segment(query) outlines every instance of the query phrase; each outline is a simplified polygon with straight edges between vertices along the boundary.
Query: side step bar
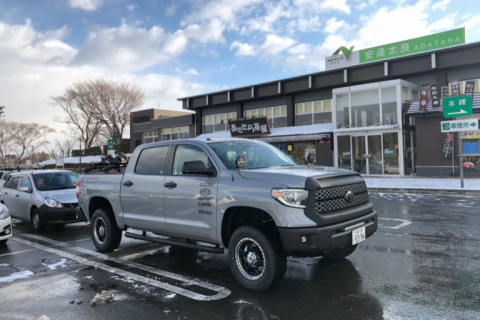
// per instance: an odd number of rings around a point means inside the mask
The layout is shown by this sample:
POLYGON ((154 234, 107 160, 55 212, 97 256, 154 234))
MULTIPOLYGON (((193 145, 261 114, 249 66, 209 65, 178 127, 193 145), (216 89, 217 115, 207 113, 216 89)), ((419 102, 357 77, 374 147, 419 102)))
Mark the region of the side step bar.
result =
POLYGON ((186 248, 191 249, 195 249, 211 253, 223 254, 225 248, 204 246, 190 243, 185 243, 167 239, 162 239, 154 238, 142 235, 134 234, 129 232, 125 232, 125 237, 130 238, 147 241, 159 243, 174 246, 186 248))

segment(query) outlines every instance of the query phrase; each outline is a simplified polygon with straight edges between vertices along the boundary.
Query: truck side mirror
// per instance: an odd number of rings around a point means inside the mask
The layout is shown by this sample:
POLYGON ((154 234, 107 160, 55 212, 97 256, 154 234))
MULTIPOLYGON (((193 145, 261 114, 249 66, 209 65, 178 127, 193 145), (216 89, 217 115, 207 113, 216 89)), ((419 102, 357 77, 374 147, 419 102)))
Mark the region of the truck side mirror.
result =
POLYGON ((309 152, 306 157, 307 164, 308 163, 314 163, 315 161, 315 154, 311 152, 309 152))
POLYGON ((235 160, 235 166, 237 170, 244 168, 247 164, 247 158, 245 156, 241 155, 239 156, 237 156, 235 160))

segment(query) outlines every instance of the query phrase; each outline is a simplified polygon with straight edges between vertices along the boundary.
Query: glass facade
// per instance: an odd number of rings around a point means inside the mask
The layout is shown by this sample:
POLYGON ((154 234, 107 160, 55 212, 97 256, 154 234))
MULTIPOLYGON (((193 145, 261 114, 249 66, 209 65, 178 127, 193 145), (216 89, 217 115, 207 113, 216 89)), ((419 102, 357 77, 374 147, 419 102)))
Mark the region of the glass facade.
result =
POLYGON ((336 95, 336 123, 334 126, 337 128, 343 128, 350 127, 349 104, 349 95, 347 92, 346 94, 336 95))
POLYGON ((236 112, 231 112, 233 113, 226 113, 204 116, 203 117, 203 133, 207 133, 222 132, 228 131, 228 125, 227 121, 232 119, 233 120, 237 119, 236 112))
POLYGON ((160 141, 158 139, 158 132, 146 132, 144 133, 143 134, 143 143, 148 143, 160 141))
MULTIPOLYGON (((386 88, 381 88, 382 106, 382 125, 389 125, 398 124, 397 113, 397 102, 396 87, 390 87, 386 88)), ((408 93, 408 97, 410 97, 410 92, 407 87, 408 93)), ((403 88, 402 95, 404 93, 403 88)))
POLYGON ((332 123, 331 104, 331 100, 325 100, 321 101, 316 101, 312 102, 300 103, 296 104, 295 108, 296 116, 296 125, 299 126, 317 124, 328 123, 332 123))
POLYGON ((189 132, 189 127, 187 126, 181 126, 183 127, 166 128, 162 129, 161 132, 161 140, 164 141, 172 140, 187 139, 190 137, 189 132))
POLYGON ((277 106, 273 107, 257 109, 244 111, 244 118, 261 117, 267 117, 272 123, 276 127, 287 127, 287 106, 277 106))
POLYGON ((365 91, 355 92, 351 92, 351 107, 352 127, 365 127, 372 126, 380 124, 380 111, 379 94, 378 89, 365 91))

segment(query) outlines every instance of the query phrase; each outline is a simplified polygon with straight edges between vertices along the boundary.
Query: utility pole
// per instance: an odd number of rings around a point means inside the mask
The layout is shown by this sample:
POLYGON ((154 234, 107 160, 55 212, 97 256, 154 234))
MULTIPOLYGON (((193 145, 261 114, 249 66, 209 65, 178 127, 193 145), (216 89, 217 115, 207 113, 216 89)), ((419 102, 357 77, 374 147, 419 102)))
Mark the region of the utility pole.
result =
POLYGON ((79 164, 79 174, 81 174, 81 163, 82 151, 81 138, 79 139, 80 145, 80 149, 79 164))

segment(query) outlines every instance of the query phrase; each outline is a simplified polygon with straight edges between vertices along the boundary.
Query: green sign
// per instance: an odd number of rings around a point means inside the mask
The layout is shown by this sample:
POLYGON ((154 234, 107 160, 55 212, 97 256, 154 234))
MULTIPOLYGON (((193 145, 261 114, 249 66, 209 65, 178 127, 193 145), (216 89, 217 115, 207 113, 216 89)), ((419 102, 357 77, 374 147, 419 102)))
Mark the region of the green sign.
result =
POLYGON ((108 150, 114 150, 114 140, 108 140, 107 144, 108 150))
POLYGON ((463 96, 449 97, 443 99, 443 113, 445 118, 463 117, 472 115, 472 99, 471 95, 461 95, 463 96))
POLYGON ((441 131, 444 132, 453 132, 474 131, 478 131, 478 119, 466 119, 464 120, 442 121, 441 124, 441 131))
POLYGON ((413 39, 403 41, 366 49, 360 51, 360 63, 364 63, 398 57, 413 54, 449 47, 466 43, 465 28, 462 28, 453 30, 413 39))

